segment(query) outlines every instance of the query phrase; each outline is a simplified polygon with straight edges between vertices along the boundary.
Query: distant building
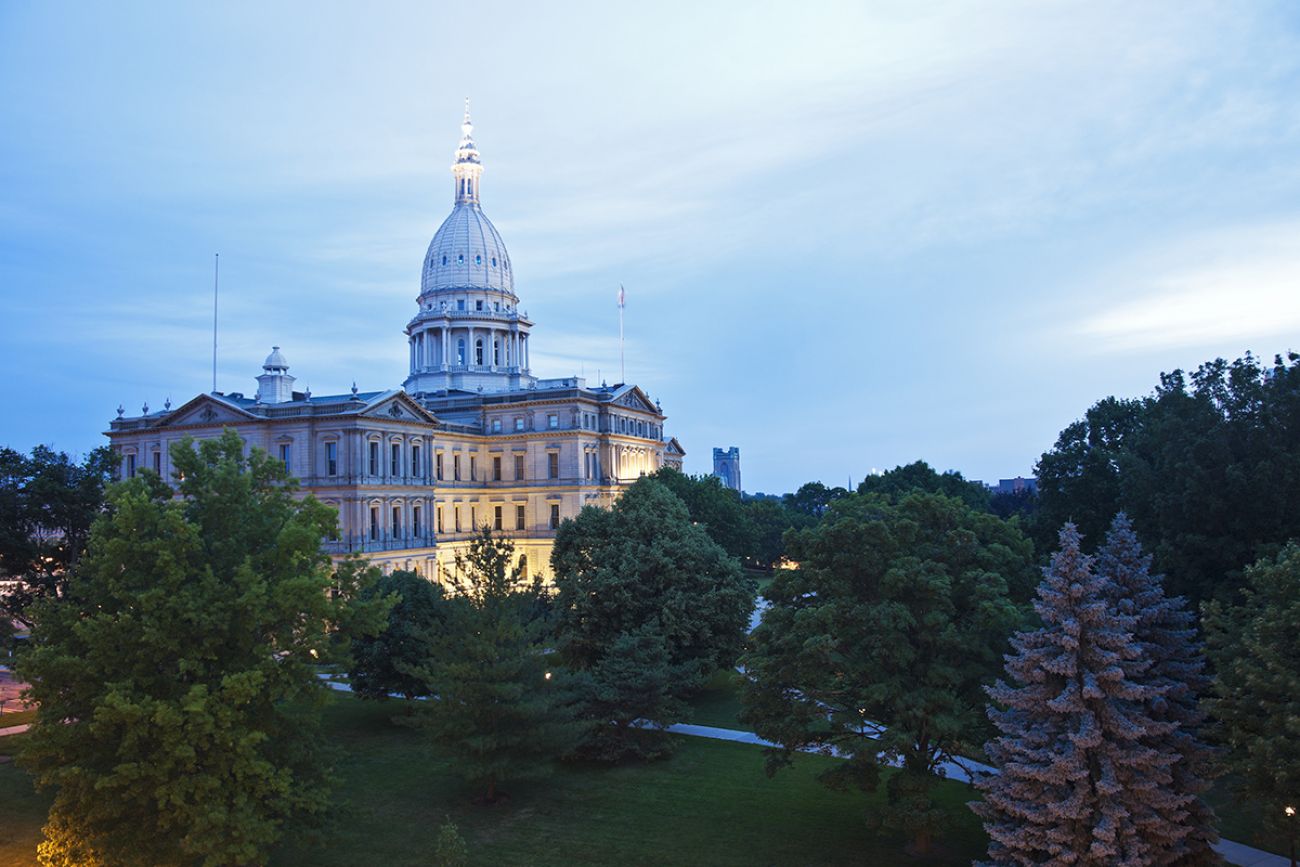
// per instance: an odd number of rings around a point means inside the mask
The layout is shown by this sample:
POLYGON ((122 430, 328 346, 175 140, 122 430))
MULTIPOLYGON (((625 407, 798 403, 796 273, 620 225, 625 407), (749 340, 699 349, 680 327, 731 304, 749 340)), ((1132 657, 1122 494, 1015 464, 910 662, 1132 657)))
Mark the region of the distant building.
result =
MULTIPOLYGON (((520 308, 511 260, 499 233, 481 210, 479 199, 480 162, 467 108, 456 158, 454 208, 434 237, 423 260, 417 312, 406 327, 410 372, 402 386, 321 396, 299 389, 278 346, 264 362, 255 395, 236 392, 201 394, 182 404, 129 417, 120 408, 107 433, 126 478, 147 469, 169 479, 173 472, 168 447, 184 437, 215 438, 227 427, 284 462, 305 490, 339 511, 339 535, 324 544, 332 555, 360 554, 385 569, 406 568, 432 578, 444 573, 484 524, 513 538, 532 571, 547 568, 557 525, 589 505, 609 507, 627 486, 664 466, 681 467, 684 448, 664 431, 665 415, 636 384, 590 385, 581 377, 538 379, 529 365, 533 323, 520 308)), ((734 479, 739 488, 738 454, 734 479)))
POLYGON ((1027 478, 1018 476, 1012 479, 1000 479, 997 485, 991 487, 994 492, 1000 494, 1017 494, 1027 492, 1035 495, 1037 491, 1037 481, 1034 477, 1027 478))
POLYGON ((734 446, 726 450, 719 448, 713 448, 713 475, 719 478, 724 486, 738 492, 742 491, 740 460, 740 449, 734 446))

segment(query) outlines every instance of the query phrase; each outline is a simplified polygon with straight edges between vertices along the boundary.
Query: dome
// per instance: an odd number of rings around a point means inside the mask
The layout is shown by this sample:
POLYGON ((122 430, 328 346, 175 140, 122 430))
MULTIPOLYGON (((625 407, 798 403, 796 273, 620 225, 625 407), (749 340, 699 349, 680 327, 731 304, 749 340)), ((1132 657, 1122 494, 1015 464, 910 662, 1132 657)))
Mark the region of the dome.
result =
POLYGON ((434 236, 425 258, 421 287, 422 294, 437 290, 470 288, 496 290, 514 295, 513 273, 504 243, 497 230, 476 204, 459 201, 434 236))
POLYGON ((287 370, 289 366, 286 359, 280 351, 280 347, 274 346, 272 351, 264 363, 263 368, 265 370, 281 369, 287 370))

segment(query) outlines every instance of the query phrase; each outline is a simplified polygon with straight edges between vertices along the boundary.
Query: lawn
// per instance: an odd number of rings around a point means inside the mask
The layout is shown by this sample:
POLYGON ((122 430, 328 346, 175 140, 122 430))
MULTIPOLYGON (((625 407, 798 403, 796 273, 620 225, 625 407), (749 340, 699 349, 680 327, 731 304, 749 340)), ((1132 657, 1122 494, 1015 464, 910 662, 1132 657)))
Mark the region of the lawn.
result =
POLYGON ((715 673, 700 692, 693 696, 689 702, 686 715, 680 722, 724 728, 748 730, 738 719, 741 707, 739 690, 741 676, 737 671, 724 669, 715 673))
MULTIPOLYGON (((938 857, 921 863, 904 855, 900 837, 870 831, 866 820, 879 797, 828 791, 813 778, 832 759, 799 756, 794 767, 769 780, 762 771, 762 750, 749 746, 680 737, 674 757, 653 764, 612 767, 567 764, 549 779, 507 787, 512 799, 491 808, 472 805, 472 796, 448 770, 448 763, 428 750, 415 732, 390 722, 403 706, 400 702, 370 703, 340 695, 326 708, 327 726, 333 741, 342 748, 337 813, 322 831, 293 833, 272 860, 273 865, 428 865, 439 825, 449 816, 460 826, 475 863, 496 865, 699 864, 720 865, 967 864, 984 849, 983 833, 972 815, 961 806, 972 795, 967 787, 947 782, 939 791, 955 815, 938 857)), ((24 773, 7 763, 0 771, 0 867, 31 865, 46 802, 33 794, 24 773)))

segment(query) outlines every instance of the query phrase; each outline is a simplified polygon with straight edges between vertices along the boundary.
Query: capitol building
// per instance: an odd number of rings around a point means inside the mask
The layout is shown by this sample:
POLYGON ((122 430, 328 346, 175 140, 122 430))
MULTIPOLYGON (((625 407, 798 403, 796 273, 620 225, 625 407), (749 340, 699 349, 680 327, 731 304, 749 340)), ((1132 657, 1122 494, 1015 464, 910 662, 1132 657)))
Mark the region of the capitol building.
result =
POLYGON ((277 346, 264 361, 255 391, 201 394, 179 406, 130 418, 120 408, 107 433, 126 478, 146 469, 170 478, 169 445, 185 437, 206 438, 233 427, 247 443, 283 460, 304 489, 338 510, 339 536, 324 543, 336 557, 359 554, 388 570, 402 567, 435 579, 451 568, 456 554, 484 524, 512 538, 533 574, 548 570, 553 537, 559 522, 588 505, 608 507, 627 484, 666 465, 680 469, 684 451, 664 430, 664 411, 641 388, 627 383, 593 386, 580 376, 544 380, 533 375, 530 363, 533 324, 520 309, 513 265, 502 238, 481 208, 480 181, 483 169, 467 107, 454 162, 454 207, 435 234, 421 265, 417 312, 405 327, 410 370, 401 387, 326 395, 297 390, 286 357, 277 346))

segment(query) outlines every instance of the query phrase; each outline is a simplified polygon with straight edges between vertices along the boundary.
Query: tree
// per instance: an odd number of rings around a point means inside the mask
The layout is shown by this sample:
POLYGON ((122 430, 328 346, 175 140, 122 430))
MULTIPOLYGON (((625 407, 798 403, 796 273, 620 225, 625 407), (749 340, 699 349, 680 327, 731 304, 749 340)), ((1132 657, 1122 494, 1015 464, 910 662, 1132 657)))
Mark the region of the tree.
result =
POLYGON ((428 663, 430 650, 434 643, 432 635, 444 627, 448 614, 448 603, 441 586, 412 572, 397 570, 388 575, 377 575, 369 585, 364 598, 391 598, 396 600, 389 613, 386 628, 376 636, 361 638, 353 642, 349 679, 354 693, 364 698, 383 699, 390 694, 400 694, 408 700, 430 695, 429 686, 422 677, 411 673, 420 670, 428 663))
POLYGON ((746 559, 761 568, 770 570, 783 558, 786 552, 784 537, 786 530, 807 525, 812 522, 804 516, 790 511, 779 499, 756 498, 744 501, 753 531, 753 546, 746 559))
POLYGON ((330 625, 344 623, 362 632, 381 628, 383 603, 355 604, 356 587, 339 587, 319 543, 335 526, 335 513, 309 496, 299 500, 280 462, 255 449, 245 459, 241 438, 231 431, 195 446, 189 439, 173 446, 172 459, 183 475, 178 497, 155 476, 132 479, 109 488, 109 510, 95 522, 86 555, 73 570, 64 594, 34 604, 32 646, 18 662, 39 712, 20 757, 40 787, 55 791, 39 856, 46 865, 143 863, 224 865, 262 862, 288 822, 316 816, 326 807, 330 776, 317 729, 317 703, 324 699, 313 664, 330 650, 330 625))
POLYGON ((1227 764, 1244 796, 1263 807, 1267 822, 1280 830, 1284 806, 1297 806, 1300 790, 1300 743, 1295 724, 1300 718, 1300 595, 1300 544, 1292 542, 1275 557, 1254 564, 1246 570, 1241 605, 1231 608, 1212 602, 1206 607, 1205 622, 1212 660, 1217 671, 1216 696, 1209 710, 1218 723, 1220 737, 1228 748, 1227 764))
POLYGON ((1126 514, 1116 515, 1096 560, 1096 573, 1104 580, 1114 612, 1134 618, 1133 640, 1148 668, 1132 674, 1133 683, 1155 687, 1156 697, 1143 711, 1155 722, 1174 724, 1172 731, 1156 728, 1139 742, 1158 752, 1177 757, 1170 769, 1171 779, 1158 802, 1149 805, 1161 815, 1165 836, 1159 840, 1158 854, 1151 864, 1189 866, 1221 863, 1212 847, 1218 840, 1216 815, 1201 797, 1217 774, 1214 754, 1202 738, 1205 716, 1200 700, 1208 691, 1212 680, 1205 672, 1205 654, 1197 638, 1194 618, 1182 598, 1165 596, 1161 576, 1151 574, 1151 557, 1144 554, 1126 514))
POLYGON ((585 716, 602 720, 609 730, 600 732, 593 747, 606 757, 619 751, 609 738, 622 738, 629 753, 657 752, 663 742, 651 749, 655 736, 628 725, 638 717, 661 726, 676 721, 677 699, 716 669, 733 664, 740 651, 753 603, 753 587, 733 558, 712 540, 704 528, 693 523, 683 502, 655 478, 645 478, 631 485, 610 510, 589 507, 559 527, 552 556, 556 593, 554 600, 556 647, 566 666, 586 675, 585 716))
POLYGON ((1138 866, 1159 863, 1164 847, 1187 836, 1169 821, 1182 796, 1168 791, 1176 755, 1147 746, 1149 739, 1168 737, 1177 724, 1152 719, 1148 709, 1169 690, 1140 682, 1150 666, 1132 636, 1138 618, 1110 610, 1117 592, 1081 551, 1077 529, 1068 523, 1060 534, 1060 549, 1052 558, 1034 604, 1043 626, 1015 635, 1005 671, 1017 686, 1000 681, 987 691, 997 705, 988 714, 1001 734, 986 745, 986 752, 1000 772, 977 781, 985 797, 972 805, 990 837, 990 865, 1075 864, 1085 867, 1122 864, 1138 866))
POLYGON ((755 528, 739 493, 724 487, 716 476, 689 476, 666 466, 651 476, 678 496, 686 506, 691 520, 701 525, 713 540, 732 556, 743 559, 752 557, 755 547, 755 528))
POLYGON ((469 863, 468 848, 457 827, 449 818, 439 828, 434 850, 434 864, 438 867, 466 867, 469 863))
POLYGON ((958 471, 947 471, 941 474, 932 469, 926 462, 919 460, 907 465, 901 465, 879 475, 869 475, 858 485, 858 494, 879 494, 895 500, 912 491, 922 491, 955 497, 974 509, 989 511, 991 495, 987 488, 977 482, 967 481, 958 471))
POLYGON ((105 490, 116 469, 116 458, 108 447, 95 448, 79 465, 68 454, 38 445, 28 457, 8 448, 0 449, 0 575, 14 580, 14 587, 0 595, 0 619, 14 618, 25 626, 32 625, 27 610, 36 599, 62 596, 68 575, 84 551, 92 524, 103 508, 105 490))
POLYGON ((1046 536, 1067 519, 1076 523, 1086 539, 1100 540, 1113 514, 1125 510, 1172 594, 1186 596, 1194 606, 1211 597, 1231 604, 1240 586, 1244 567, 1262 557, 1274 556, 1289 539, 1300 538, 1300 512, 1292 506, 1300 497, 1300 354, 1292 353, 1267 367, 1249 354, 1231 363, 1219 359, 1202 365, 1189 374, 1176 370, 1162 376, 1153 394, 1139 401, 1103 400, 1089 410, 1085 419, 1070 426, 1038 465, 1040 526, 1046 536))
POLYGON ((574 718, 563 674, 547 656, 545 621, 539 615, 543 590, 540 580, 529 581, 515 558, 513 543, 484 526, 471 541, 467 555, 456 554, 450 602, 443 628, 432 633, 429 661, 410 673, 421 678, 438 700, 427 702, 411 724, 426 731, 432 740, 455 756, 454 768, 471 784, 481 789, 483 803, 494 803, 503 796, 498 786, 504 781, 534 778, 550 774, 555 760, 569 751, 581 736, 581 728, 574 718))
POLYGON ((784 504, 792 511, 813 519, 820 518, 826 512, 834 501, 846 497, 849 493, 845 488, 839 487, 829 488, 821 482, 804 483, 796 492, 784 495, 784 504))
POLYGON ((1002 646, 1024 617, 1016 599, 1027 599, 1032 583, 1032 545, 1014 526, 947 496, 915 492, 894 503, 878 496, 853 495, 835 502, 817 527, 789 534, 791 554, 800 568, 779 573, 764 595, 771 603, 741 660, 751 678, 744 691, 742 719, 779 746, 768 753, 769 774, 788 764, 793 752, 807 748, 834 749, 847 759, 822 776, 829 786, 875 789, 883 769, 896 761, 902 767, 888 777, 885 822, 909 833, 913 850, 923 853, 945 817, 928 794, 942 764, 968 749, 981 730, 982 686, 997 671, 1002 646))

